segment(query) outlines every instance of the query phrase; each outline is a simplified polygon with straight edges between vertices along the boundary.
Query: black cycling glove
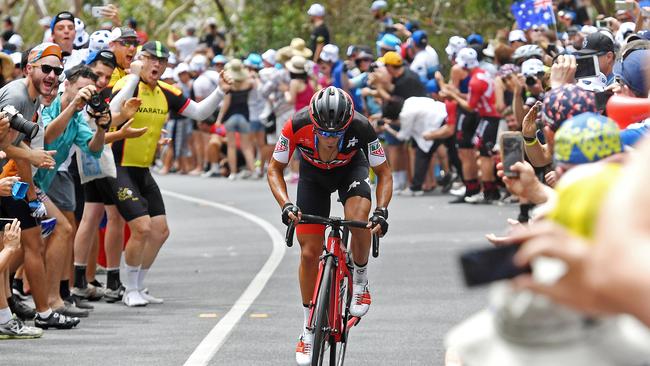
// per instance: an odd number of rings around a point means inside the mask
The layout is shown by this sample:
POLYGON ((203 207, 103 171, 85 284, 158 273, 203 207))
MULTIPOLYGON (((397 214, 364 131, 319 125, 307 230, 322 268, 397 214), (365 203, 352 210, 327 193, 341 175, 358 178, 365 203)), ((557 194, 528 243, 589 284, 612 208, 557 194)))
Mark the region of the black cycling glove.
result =
POLYGON ((290 202, 288 202, 283 206, 282 211, 282 221, 285 225, 289 225, 290 220, 291 221, 289 217, 289 213, 293 213, 296 217, 300 211, 299 207, 294 204, 290 202))
POLYGON ((389 225, 387 221, 388 215, 388 209, 381 207, 377 207, 374 212, 372 216, 369 221, 373 224, 373 227, 379 224, 381 228, 381 232, 380 236, 384 236, 387 233, 389 225))

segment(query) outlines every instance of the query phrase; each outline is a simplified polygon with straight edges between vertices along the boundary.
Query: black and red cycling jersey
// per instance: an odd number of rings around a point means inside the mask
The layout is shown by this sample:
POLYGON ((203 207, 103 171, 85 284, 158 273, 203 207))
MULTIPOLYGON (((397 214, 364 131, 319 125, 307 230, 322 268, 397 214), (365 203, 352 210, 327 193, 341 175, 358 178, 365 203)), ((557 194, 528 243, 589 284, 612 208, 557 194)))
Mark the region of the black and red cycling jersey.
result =
POLYGON ((383 164, 386 160, 383 148, 373 128, 364 116, 355 112, 353 118, 342 139, 339 151, 333 160, 326 162, 320 159, 317 147, 317 134, 314 126, 309 117, 309 107, 305 107, 295 113, 293 117, 285 123, 273 154, 273 158, 279 162, 287 164, 296 148, 300 151, 304 161, 318 168, 327 170, 348 165, 362 148, 369 165, 373 167, 383 164))

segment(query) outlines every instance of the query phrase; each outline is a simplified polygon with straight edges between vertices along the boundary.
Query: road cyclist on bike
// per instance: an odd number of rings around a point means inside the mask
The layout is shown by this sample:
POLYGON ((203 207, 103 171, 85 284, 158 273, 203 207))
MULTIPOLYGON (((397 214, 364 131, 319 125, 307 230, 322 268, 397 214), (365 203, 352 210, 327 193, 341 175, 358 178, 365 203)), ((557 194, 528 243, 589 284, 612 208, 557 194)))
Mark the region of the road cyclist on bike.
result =
MULTIPOLYGON (((350 312, 351 316, 361 317, 367 313, 371 300, 368 288, 367 266, 370 247, 371 233, 386 234, 388 227, 388 207, 392 194, 392 175, 382 147, 373 128, 364 116, 355 112, 351 97, 340 88, 328 87, 316 93, 312 98, 309 105, 298 111, 285 125, 277 143, 268 170, 268 181, 274 197, 282 208, 282 220, 286 225, 291 221, 298 224, 302 213, 328 217, 330 212, 330 194, 337 190, 344 209, 345 220, 367 221, 371 211, 371 188, 368 176, 370 166, 377 175, 376 206, 368 225, 371 230, 351 228, 351 246, 354 265, 353 297, 350 312), (296 148, 301 152, 300 176, 297 191, 297 200, 295 205, 289 198, 283 172, 296 148)), ((312 359, 313 333, 308 328, 310 305, 317 278, 319 258, 322 253, 325 229, 323 225, 299 224, 296 229, 298 241, 301 247, 299 279, 304 310, 304 325, 296 351, 296 360, 299 365, 309 365, 312 359)))

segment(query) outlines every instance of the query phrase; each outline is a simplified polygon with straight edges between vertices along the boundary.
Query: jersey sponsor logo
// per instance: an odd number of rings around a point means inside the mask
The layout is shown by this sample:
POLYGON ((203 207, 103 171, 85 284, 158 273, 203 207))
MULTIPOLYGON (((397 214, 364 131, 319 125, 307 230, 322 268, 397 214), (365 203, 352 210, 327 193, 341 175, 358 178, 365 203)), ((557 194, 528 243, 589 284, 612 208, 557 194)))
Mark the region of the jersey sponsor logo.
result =
POLYGON ((354 147, 359 142, 358 138, 354 137, 353 138, 349 140, 346 148, 354 147))
POLYGON ((384 157, 385 155, 383 148, 379 140, 376 140, 370 144, 370 154, 376 156, 380 157, 384 157))
POLYGON ((279 153, 288 151, 289 147, 289 142, 287 138, 283 136, 280 136, 280 138, 276 144, 274 152, 279 153))
POLYGON ((144 113, 157 114, 166 115, 168 111, 160 108, 146 107, 142 107, 142 106, 138 108, 138 112, 140 113, 144 113))

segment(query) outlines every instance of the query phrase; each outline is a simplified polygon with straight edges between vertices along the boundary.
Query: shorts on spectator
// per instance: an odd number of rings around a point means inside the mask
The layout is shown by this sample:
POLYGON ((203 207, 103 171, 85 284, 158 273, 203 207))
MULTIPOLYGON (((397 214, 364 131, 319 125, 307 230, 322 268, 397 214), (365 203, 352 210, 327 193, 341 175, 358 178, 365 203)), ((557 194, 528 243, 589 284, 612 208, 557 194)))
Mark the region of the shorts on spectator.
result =
POLYGON ((479 122, 474 140, 475 146, 479 151, 480 156, 485 157, 489 157, 495 154, 493 150, 496 144, 499 126, 500 117, 482 117, 479 122))
POLYGON ((76 198, 74 182, 71 174, 66 171, 57 171, 55 176, 47 192, 47 196, 59 210, 64 211, 74 212, 76 208, 76 198))
MULTIPOLYGON (((5 218, 15 218, 19 220, 21 229, 24 230, 39 226, 40 225, 36 219, 31 216, 31 212, 27 201, 23 199, 19 200, 16 200, 12 197, 0 197, 0 215, 5 218)), ((0 230, 4 230, 3 226, 0 230)))
POLYGON ((85 202, 94 203, 101 203, 105 205, 114 205, 115 203, 111 189, 111 183, 109 183, 109 180, 115 180, 115 178, 103 178, 90 181, 83 185, 85 202))
POLYGON ((227 132, 251 133, 251 127, 249 122, 243 115, 239 114, 234 114, 228 118, 228 119, 224 124, 227 132))
POLYGON ((250 131, 254 133, 257 132, 263 131, 265 130, 265 126, 263 125, 261 121, 257 120, 253 120, 251 121, 250 122, 250 131))
POLYGON ((476 133, 479 120, 478 114, 474 112, 469 112, 461 108, 458 108, 458 117, 456 125, 456 146, 460 149, 471 149, 475 147, 473 139, 476 133))
POLYGON ((172 119, 167 124, 167 130, 171 132, 171 136, 174 144, 174 158, 187 157, 191 157, 191 151, 189 141, 192 135, 194 122, 193 120, 182 118, 184 119, 172 119))

